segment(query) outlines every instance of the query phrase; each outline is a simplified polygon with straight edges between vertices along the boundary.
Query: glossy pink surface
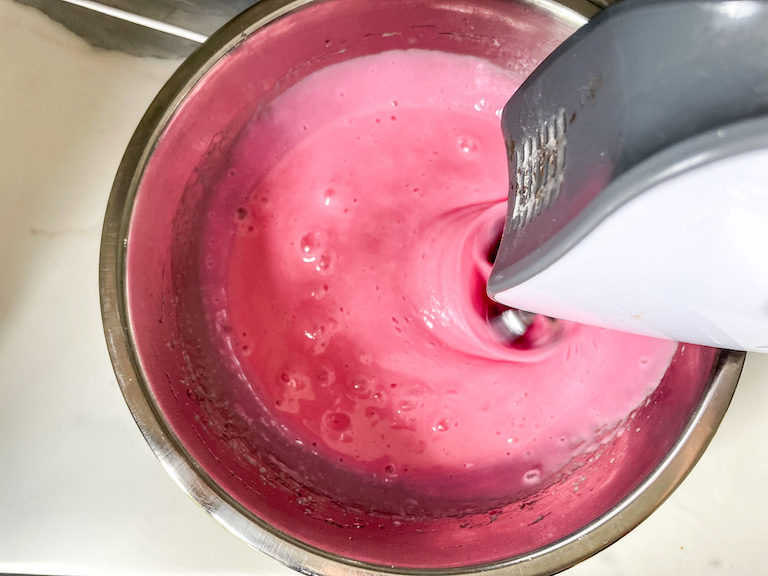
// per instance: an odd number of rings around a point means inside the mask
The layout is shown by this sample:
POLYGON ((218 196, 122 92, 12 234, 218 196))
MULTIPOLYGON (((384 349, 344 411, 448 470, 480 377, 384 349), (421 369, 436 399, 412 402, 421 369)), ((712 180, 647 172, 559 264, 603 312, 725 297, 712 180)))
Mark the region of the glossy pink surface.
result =
POLYGON ((487 255, 506 206, 507 166, 497 112, 521 80, 477 59, 422 51, 390 52, 338 64, 311 75, 278 98, 242 140, 230 169, 237 174, 260 157, 247 152, 273 131, 277 141, 296 131, 296 141, 266 173, 232 214, 230 226, 214 230, 212 260, 235 232, 226 284, 226 303, 217 310, 217 323, 255 393, 298 445, 354 470, 392 483, 503 466, 510 493, 544 486, 581 454, 595 450, 659 384, 677 344, 577 325, 564 326, 561 338, 542 349, 516 350, 500 342, 487 322, 484 286, 490 267, 487 255))

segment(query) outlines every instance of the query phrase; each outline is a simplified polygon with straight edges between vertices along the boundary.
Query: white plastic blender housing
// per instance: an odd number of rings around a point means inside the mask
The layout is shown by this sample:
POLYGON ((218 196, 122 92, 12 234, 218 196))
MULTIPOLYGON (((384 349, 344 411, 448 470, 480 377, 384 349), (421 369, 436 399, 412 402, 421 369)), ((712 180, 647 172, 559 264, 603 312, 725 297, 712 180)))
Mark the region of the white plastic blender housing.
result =
POLYGON ((768 352, 768 53, 768 1, 631 0, 610 8, 578 32, 537 69, 504 109, 503 125, 510 155, 511 184, 509 214, 488 289, 492 298, 508 306, 569 320, 658 337, 725 348, 768 352))

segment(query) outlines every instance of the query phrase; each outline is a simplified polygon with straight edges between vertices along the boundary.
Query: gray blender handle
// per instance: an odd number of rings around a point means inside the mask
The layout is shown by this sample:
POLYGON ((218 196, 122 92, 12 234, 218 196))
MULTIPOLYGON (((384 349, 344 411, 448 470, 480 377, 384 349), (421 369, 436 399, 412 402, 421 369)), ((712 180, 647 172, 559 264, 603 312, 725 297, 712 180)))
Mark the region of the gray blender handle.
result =
POLYGON ((620 176, 654 155, 684 140, 740 121, 768 115, 768 0, 625 0, 603 11, 564 43, 534 71, 505 107, 501 122, 510 158, 509 212, 489 285, 491 295, 513 286, 544 270, 588 234, 597 224, 638 192, 615 185, 620 176))

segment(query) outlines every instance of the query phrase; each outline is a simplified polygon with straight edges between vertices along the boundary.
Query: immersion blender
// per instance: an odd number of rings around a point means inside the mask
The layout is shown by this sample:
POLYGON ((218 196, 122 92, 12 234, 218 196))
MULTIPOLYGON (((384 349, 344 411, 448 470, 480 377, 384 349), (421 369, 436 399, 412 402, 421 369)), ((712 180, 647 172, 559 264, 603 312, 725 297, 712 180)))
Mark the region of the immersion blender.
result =
POLYGON ((724 348, 768 352, 768 0, 626 0, 600 14, 573 35, 535 70, 504 108, 502 123, 510 162, 510 197, 502 240, 488 284, 488 295, 504 305, 553 317, 635 333, 724 348))

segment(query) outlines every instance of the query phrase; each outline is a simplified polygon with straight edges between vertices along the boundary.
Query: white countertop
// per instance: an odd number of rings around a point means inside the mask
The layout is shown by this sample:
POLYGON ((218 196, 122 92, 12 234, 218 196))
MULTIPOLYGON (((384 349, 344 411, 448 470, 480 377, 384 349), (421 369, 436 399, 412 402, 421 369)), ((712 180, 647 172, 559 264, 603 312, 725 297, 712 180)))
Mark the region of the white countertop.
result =
MULTIPOLYGON (((125 146, 148 104, 179 62, 136 58, 94 49, 35 10, 4 0, 0 4, 0 271, 0 573, 81 575, 162 574, 294 574, 226 532, 188 499, 158 463, 129 414, 113 374, 102 335, 97 286, 99 240, 103 214, 113 178, 125 146)), ((612 547, 565 573, 569 576, 768 575, 768 554, 764 548, 768 531, 768 356, 750 355, 732 405, 710 448, 685 482, 651 518, 612 547)))

